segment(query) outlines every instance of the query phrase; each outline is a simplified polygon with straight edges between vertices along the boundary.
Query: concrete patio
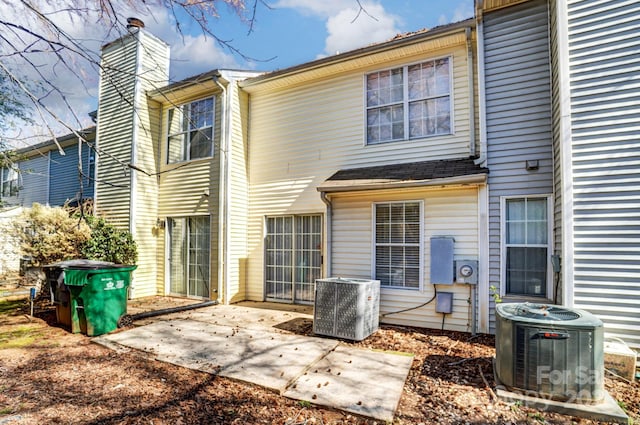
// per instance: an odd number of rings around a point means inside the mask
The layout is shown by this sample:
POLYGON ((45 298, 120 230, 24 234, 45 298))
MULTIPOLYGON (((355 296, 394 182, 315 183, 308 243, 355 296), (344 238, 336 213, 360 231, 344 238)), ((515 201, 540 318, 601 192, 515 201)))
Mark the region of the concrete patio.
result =
MULTIPOLYGON (((301 335, 290 331, 309 323, 313 319, 311 307, 264 303, 245 302, 234 305, 218 305, 136 321, 135 328, 94 338, 95 342, 117 350, 134 349, 150 353, 158 360, 258 385, 272 390, 286 397, 297 399, 384 421, 392 421, 413 359, 412 354, 380 352, 355 348, 335 339, 301 335)), ((137 312, 134 306, 129 312, 137 312)))

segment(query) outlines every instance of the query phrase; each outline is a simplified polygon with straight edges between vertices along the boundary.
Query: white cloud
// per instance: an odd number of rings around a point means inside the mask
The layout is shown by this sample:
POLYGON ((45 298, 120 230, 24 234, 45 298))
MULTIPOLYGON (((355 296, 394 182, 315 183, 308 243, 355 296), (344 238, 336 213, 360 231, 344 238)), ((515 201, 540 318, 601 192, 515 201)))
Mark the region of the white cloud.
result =
POLYGON ((325 43, 325 54, 330 55, 337 53, 350 50, 373 43, 383 41, 391 38, 399 32, 397 28, 398 18, 386 12, 381 4, 363 4, 367 13, 362 13, 358 16, 358 11, 354 8, 350 8, 344 9, 335 15, 328 18, 326 25, 328 34, 325 43), (354 20, 357 15, 358 18, 354 20))
POLYGON ((474 15, 474 7, 473 0, 462 0, 456 7, 453 11, 451 18, 444 14, 440 15, 438 22, 439 25, 444 25, 449 23, 456 22, 473 17, 474 15))
POLYGON ((288 8, 297 10, 300 13, 304 15, 313 15, 323 18, 327 18, 337 14, 343 10, 351 8, 356 4, 356 0, 278 0, 271 6, 275 8, 288 8))
POLYGON ((400 18, 387 12, 379 1, 360 1, 363 10, 359 10, 359 3, 355 0, 279 0, 272 6, 280 8, 292 8, 302 15, 313 16, 326 20, 327 36, 325 40, 324 53, 317 55, 320 57, 350 50, 373 43, 383 41, 392 37, 398 33, 400 18))

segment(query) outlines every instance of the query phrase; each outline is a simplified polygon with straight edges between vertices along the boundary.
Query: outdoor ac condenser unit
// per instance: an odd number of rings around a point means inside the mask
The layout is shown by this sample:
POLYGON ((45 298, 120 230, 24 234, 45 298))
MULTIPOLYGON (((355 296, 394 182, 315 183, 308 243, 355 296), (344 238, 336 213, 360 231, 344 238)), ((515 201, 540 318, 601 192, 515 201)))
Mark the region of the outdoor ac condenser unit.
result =
POLYGON ((525 303, 496 304, 496 373, 499 381, 511 390, 533 396, 567 402, 589 404, 600 402, 604 398, 603 322, 587 311, 552 305, 525 303))
POLYGON ((379 317, 380 282, 376 280, 370 280, 347 278, 328 278, 316 280, 313 331, 317 334, 359 341, 369 336, 378 329, 379 317))

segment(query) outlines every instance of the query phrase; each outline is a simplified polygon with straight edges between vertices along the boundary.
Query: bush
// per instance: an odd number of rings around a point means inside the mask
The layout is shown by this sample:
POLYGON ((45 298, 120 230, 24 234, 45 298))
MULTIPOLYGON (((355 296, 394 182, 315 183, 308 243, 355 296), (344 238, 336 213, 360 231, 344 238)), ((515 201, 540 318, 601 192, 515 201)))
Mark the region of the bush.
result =
POLYGON ((121 230, 108 223, 103 217, 85 216, 86 221, 91 229, 91 237, 81 246, 81 253, 84 258, 95 260, 106 261, 121 264, 127 264, 132 265, 136 263, 137 259, 137 246, 130 232, 121 230))
POLYGON ((32 258, 33 265, 44 265, 60 261, 82 257, 81 249, 91 236, 91 229, 85 222, 69 215, 67 211, 61 208, 53 208, 35 203, 32 208, 25 210, 18 220, 14 235, 19 239, 23 254, 32 258))
POLYGON ((15 229, 15 235, 19 239, 23 255, 31 257, 33 265, 40 266, 66 260, 82 258, 93 260, 107 261, 120 264, 135 264, 137 260, 137 246, 132 236, 128 231, 117 229, 103 218, 79 213, 78 211, 59 207, 53 208, 34 203, 32 208, 27 210, 22 214, 15 229))

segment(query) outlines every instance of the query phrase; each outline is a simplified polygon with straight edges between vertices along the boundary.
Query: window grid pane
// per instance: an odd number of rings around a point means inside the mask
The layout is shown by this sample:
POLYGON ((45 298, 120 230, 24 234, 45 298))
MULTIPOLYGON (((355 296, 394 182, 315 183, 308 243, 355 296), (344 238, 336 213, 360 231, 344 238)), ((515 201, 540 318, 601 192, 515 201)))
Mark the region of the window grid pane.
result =
POLYGON ((547 198, 518 198, 505 200, 505 247, 506 253, 505 264, 506 294, 547 297, 547 278, 548 260, 550 249, 548 245, 547 198))
POLYGON ((448 134, 452 132, 450 90, 451 82, 449 57, 400 68, 372 73, 366 76, 367 130, 367 143, 371 144, 448 134))
POLYGON ((209 157, 213 155, 213 131, 215 106, 214 105, 215 97, 211 97, 184 105, 181 107, 171 109, 168 114, 168 122, 167 163, 173 163, 195 159, 209 157))
POLYGON ((419 278, 420 274, 420 204, 415 202, 399 203, 375 204, 375 226, 376 232, 375 239, 375 278, 381 281, 381 285, 402 288, 420 288, 419 278))

